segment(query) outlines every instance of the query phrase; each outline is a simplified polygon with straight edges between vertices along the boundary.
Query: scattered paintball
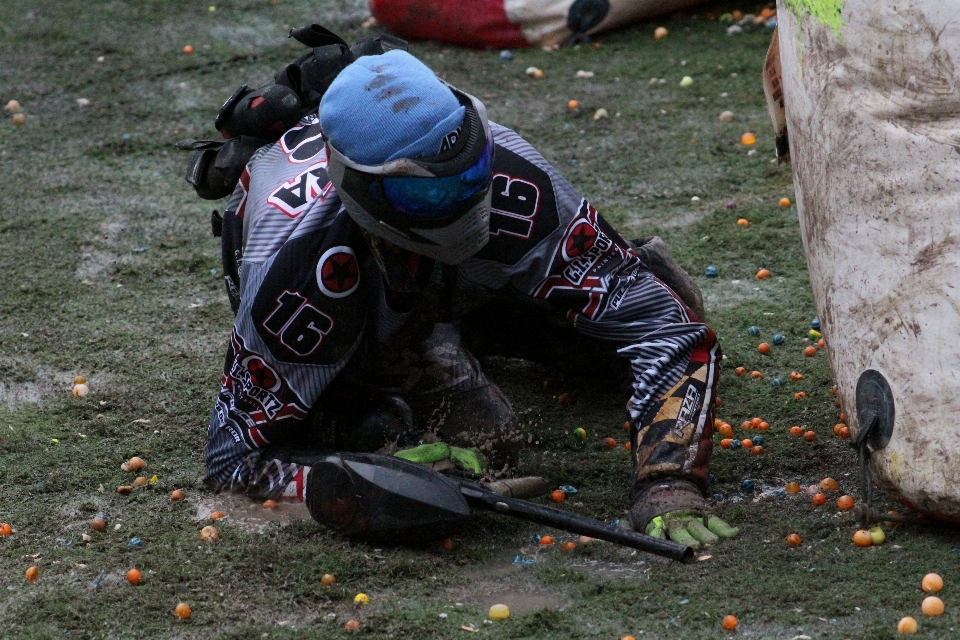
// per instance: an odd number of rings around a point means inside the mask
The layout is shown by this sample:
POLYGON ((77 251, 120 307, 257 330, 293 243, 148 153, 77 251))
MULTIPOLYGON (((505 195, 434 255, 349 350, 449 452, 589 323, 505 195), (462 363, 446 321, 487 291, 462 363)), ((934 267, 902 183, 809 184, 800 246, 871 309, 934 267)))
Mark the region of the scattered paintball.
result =
POLYGON ((354 603, 360 605, 370 605, 370 599, 368 595, 363 592, 356 594, 353 600, 354 603))
POLYGON ((749 227, 750 223, 749 222, 746 218, 741 218, 739 219, 738 219, 736 224, 739 226, 744 227, 749 227))
POLYGON ((811 497, 811 501, 814 506, 823 506, 826 502, 826 496, 821 493, 816 493, 811 497))
POLYGON ((137 472, 145 468, 147 465, 146 461, 139 457, 134 456, 129 460, 121 465, 121 470, 128 472, 137 472))
POLYGON ((7 523, 0 523, 0 535, 5 537, 11 535, 13 532, 12 526, 7 523))
POLYGON ((98 532, 103 532, 106 528, 106 522, 104 518, 98 516, 93 519, 90 524, 91 529, 98 532))
POLYGON ((802 540, 800 536, 795 533, 790 533, 786 538, 786 542, 789 547, 794 548, 802 546, 802 540))
POLYGON ((921 609, 924 615, 929 616, 938 616, 943 614, 945 609, 944 603, 939 597, 933 596, 928 596, 921 602, 921 609))
POLYGON ((279 505, 278 505, 277 501, 270 499, 266 499, 262 504, 262 508, 270 510, 277 509, 279 505))
POLYGON ((835 491, 839 490, 839 485, 837 481, 830 477, 822 479, 817 486, 823 491, 835 491))
POLYGON ((592 119, 595 121, 609 117, 609 114, 607 110, 603 108, 598 108, 594 113, 592 119))
POLYGON ((722 619, 721 625, 723 629, 729 631, 733 631, 737 629, 738 625, 738 620, 735 616, 731 615, 727 615, 722 619))
POLYGON ((500 59, 504 61, 509 61, 513 60, 513 53, 509 50, 501 50, 499 54, 500 59))
POLYGON ((789 198, 784 197, 779 200, 779 205, 783 208, 788 208, 791 206, 791 202, 789 198))
POLYGON ((908 616, 903 618, 898 622, 897 629, 898 633, 903 634, 917 634, 918 626, 917 620, 908 616))
POLYGON ((770 277, 772 273, 768 269, 762 268, 757 273, 755 277, 757 279, 766 279, 770 277))
POLYGON ((765 342, 759 344, 757 349, 760 354, 767 355, 771 352, 771 345, 765 342))
POLYGON ((177 604, 174 610, 175 616, 181 620, 189 619, 192 613, 190 606, 187 604, 182 602, 177 604))
POLYGON ((837 506, 840 510, 844 511, 852 509, 854 506, 854 499, 848 495, 844 495, 837 499, 837 506))
POLYGON ((761 331, 759 327, 757 326, 750 326, 747 330, 748 334, 752 336, 759 336, 761 331))
POLYGON ((219 530, 215 527, 211 525, 207 525, 201 529, 200 535, 200 539, 205 542, 215 542, 219 540, 220 535, 219 530))
POLYGON ((666 37, 669 33, 667 29, 661 26, 655 29, 654 34, 655 39, 660 40, 666 37))
POLYGON ((30 583, 34 583, 38 581, 39 577, 39 570, 37 566, 31 566, 26 570, 25 575, 25 579, 30 583))
POLYGON ((821 323, 819 318, 813 318, 810 323, 811 329, 819 331, 821 328, 821 323))
MULTIPOLYGON (((719 121, 723 123, 728 123, 734 121, 734 114, 730 111, 723 111, 719 116, 719 121)), ((736 208, 736 203, 734 202, 734 206, 732 207, 729 206, 729 202, 727 208, 736 208)))
POLYGON ((504 620, 510 617, 510 611, 507 605, 501 604, 493 604, 488 611, 488 619, 496 621, 504 620))
POLYGON ((812 346, 806 346, 802 354, 806 357, 812 357, 816 355, 817 351, 816 347, 812 346))
POLYGON ((84 398, 89 392, 89 387, 84 383, 80 383, 74 385, 72 389, 72 395, 77 398, 84 398))
POLYGON ((335 585, 337 581, 336 577, 332 574, 324 574, 321 579, 321 584, 326 587, 335 585))
POLYGON ((126 578, 128 582, 132 585, 136 585, 140 584, 142 576, 140 571, 135 568, 130 568, 126 573, 126 578))
POLYGON ((10 99, 3 109, 12 112, 16 112, 20 110, 21 106, 19 102, 14 99, 10 99))
POLYGON ((171 501, 179 501, 185 499, 185 493, 182 489, 178 489, 171 492, 170 497, 171 501))
POLYGON ((922 578, 921 585, 922 591, 929 594, 938 593, 943 587, 943 580, 940 575, 933 573, 929 573, 922 578))
POLYGON ((785 342, 785 338, 786 337, 781 334, 775 334, 772 340, 774 345, 778 345, 777 346, 781 345, 785 342))
POLYGON ((718 269, 714 266, 708 266, 705 270, 705 276, 709 278, 714 278, 718 276, 718 269))
POLYGON ((567 106, 568 110, 573 111, 579 108, 579 103, 576 99, 572 99, 567 102, 567 106))
POLYGON ((740 141, 741 141, 741 144, 748 146, 756 143, 756 136, 751 132, 746 132, 742 134, 740 141))
POLYGON ((194 53, 194 47, 191 45, 185 45, 182 50, 184 54, 185 54, 189 55, 194 53))
POLYGON ((853 537, 853 541, 857 547, 868 547, 873 545, 873 540, 869 532, 865 530, 859 530, 854 533, 853 537))
POLYGON ((680 83, 680 87, 687 87, 692 86, 694 82, 691 76, 685 76, 681 79, 680 83))
POLYGON ((525 70, 525 74, 532 77, 536 79, 540 79, 544 77, 544 72, 540 69, 536 67, 531 66, 525 70))
POLYGON ((344 625, 345 631, 352 632, 358 631, 360 627, 360 623, 355 619, 349 619, 344 625))
POLYGON ((14 113, 11 119, 13 125, 18 126, 23 126, 26 124, 27 120, 26 116, 22 113, 14 113))

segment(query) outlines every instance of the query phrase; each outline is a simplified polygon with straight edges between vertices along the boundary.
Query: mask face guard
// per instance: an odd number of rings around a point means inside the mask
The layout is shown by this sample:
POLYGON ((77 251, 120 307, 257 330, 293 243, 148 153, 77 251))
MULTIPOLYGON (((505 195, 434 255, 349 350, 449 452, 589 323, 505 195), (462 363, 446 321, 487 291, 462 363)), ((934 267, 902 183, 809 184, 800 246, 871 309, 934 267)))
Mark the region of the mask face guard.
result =
MULTIPOLYGON (((489 240, 489 220, 491 200, 490 180, 495 150, 485 108, 476 98, 447 85, 466 109, 460 137, 449 150, 437 156, 424 159, 396 159, 380 165, 362 165, 347 158, 327 142, 328 173, 347 212, 356 223, 369 234, 402 248, 450 265, 458 264, 482 249, 489 240), (425 191, 429 192, 428 180, 459 179, 464 183, 459 194, 463 199, 453 198, 449 211, 442 207, 434 212, 420 210, 417 215, 406 214, 392 203, 383 182, 396 177, 401 186, 414 186, 413 193, 425 193, 413 181, 424 180, 425 191)), ((404 198, 406 194, 393 192, 394 199, 404 198)))

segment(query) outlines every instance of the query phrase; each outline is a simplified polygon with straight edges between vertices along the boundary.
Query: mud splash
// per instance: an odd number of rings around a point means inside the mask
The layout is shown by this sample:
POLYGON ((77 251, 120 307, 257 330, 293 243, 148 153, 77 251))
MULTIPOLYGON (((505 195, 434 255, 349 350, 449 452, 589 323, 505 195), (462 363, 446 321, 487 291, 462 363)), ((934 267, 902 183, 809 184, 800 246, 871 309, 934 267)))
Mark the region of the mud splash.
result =
POLYGON ((198 503, 195 521, 208 520, 211 513, 220 511, 226 514, 224 521, 251 533, 262 533, 268 528, 275 525, 282 526, 311 518, 307 507, 302 503, 279 503, 275 509, 265 509, 262 505, 262 501, 251 499, 245 495, 227 492, 205 496, 198 503))

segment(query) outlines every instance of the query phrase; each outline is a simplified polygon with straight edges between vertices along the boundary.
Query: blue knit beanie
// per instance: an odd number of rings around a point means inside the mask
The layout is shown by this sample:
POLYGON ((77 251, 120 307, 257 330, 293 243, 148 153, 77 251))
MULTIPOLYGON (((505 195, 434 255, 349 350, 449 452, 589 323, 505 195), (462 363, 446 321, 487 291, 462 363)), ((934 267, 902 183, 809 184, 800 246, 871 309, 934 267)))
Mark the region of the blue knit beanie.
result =
POLYGON ((352 161, 368 165, 381 164, 394 159, 427 157, 440 154, 445 138, 461 126, 465 111, 453 93, 427 66, 405 51, 393 50, 381 55, 361 57, 344 69, 329 87, 321 102, 319 114, 324 135, 333 147, 352 161))

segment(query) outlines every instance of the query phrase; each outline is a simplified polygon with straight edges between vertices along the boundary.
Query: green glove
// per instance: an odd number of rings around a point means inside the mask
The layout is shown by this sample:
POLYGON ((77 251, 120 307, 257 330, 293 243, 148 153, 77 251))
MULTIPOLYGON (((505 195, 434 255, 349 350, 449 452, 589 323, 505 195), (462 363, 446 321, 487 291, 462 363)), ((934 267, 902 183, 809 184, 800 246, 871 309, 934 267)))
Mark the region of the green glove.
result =
POLYGON ((394 456, 431 467, 439 471, 453 468, 457 468, 477 474, 482 473, 485 466, 485 461, 476 450, 453 447, 441 442, 426 444, 396 452, 394 456))
POLYGON ((699 549, 703 546, 711 546, 723 539, 733 538, 739 532, 738 528, 732 527, 716 516, 707 516, 707 525, 704 527, 702 514, 698 511, 682 510, 668 513, 662 516, 655 517, 646 527, 645 533, 650 536, 662 538, 668 537, 672 541, 689 546, 695 549, 699 549))

